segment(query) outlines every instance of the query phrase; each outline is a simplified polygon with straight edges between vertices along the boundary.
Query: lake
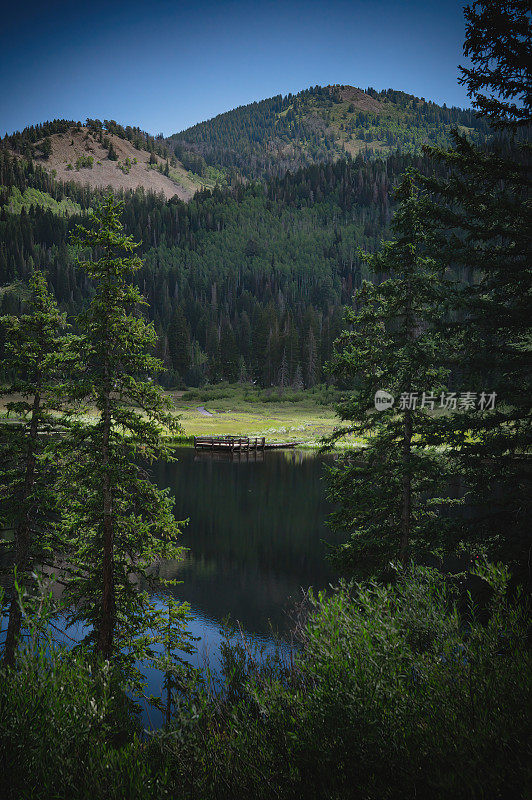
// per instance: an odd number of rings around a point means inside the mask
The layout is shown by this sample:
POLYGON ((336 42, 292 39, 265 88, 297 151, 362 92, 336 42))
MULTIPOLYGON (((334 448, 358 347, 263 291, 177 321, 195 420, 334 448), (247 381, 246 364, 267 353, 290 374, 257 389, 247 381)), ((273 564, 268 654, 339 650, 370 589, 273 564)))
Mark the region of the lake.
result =
POLYGON ((172 592, 178 598, 190 602, 194 612, 202 620, 206 631, 217 630, 223 618, 229 614, 241 622, 245 630, 261 638, 268 637, 271 625, 282 634, 286 629, 286 611, 291 602, 300 597, 302 587, 324 588, 335 577, 326 557, 327 543, 334 540, 335 534, 324 524, 330 509, 325 497, 323 459, 308 451, 273 451, 238 457, 194 451, 190 448, 179 448, 176 463, 158 462, 152 469, 152 477, 159 487, 168 487, 175 500, 176 518, 190 520, 183 530, 182 544, 189 548, 184 561, 166 564, 161 571, 163 577, 178 578, 184 582, 172 592))
MULTIPOLYGON (((160 568, 160 577, 177 579, 183 582, 168 589, 175 598, 190 603, 193 619, 189 629, 198 640, 196 653, 186 659, 201 669, 207 655, 211 669, 216 673, 219 663, 220 627, 228 614, 268 652, 274 649, 273 629, 281 639, 288 638, 289 610, 302 596, 302 590, 312 586, 318 591, 336 578, 327 558, 327 544, 339 540, 325 523, 330 507, 325 497, 324 458, 311 451, 285 450, 259 452, 232 458, 230 454, 201 452, 189 447, 177 448, 175 462, 157 462, 150 468, 152 479, 160 488, 168 488, 175 501, 176 519, 189 519, 180 541, 187 549, 184 560, 164 563, 160 568)), ((161 694, 162 674, 155 670, 147 670, 148 694, 161 694)), ((158 712, 145 710, 143 716, 147 728, 161 723, 158 712)), ((70 635, 79 640, 84 632, 81 626, 67 629, 70 635)))
MULTIPOLYGON (((269 651, 275 647, 271 628, 282 638, 288 634, 288 611, 302 597, 301 590, 313 586, 317 591, 336 579, 326 556, 328 544, 338 539, 325 523, 330 507, 325 496, 323 458, 310 451, 284 450, 237 456, 196 451, 191 448, 179 448, 176 452, 177 462, 157 462, 151 469, 152 480, 161 488, 168 488, 175 501, 175 514, 178 519, 190 519, 183 529, 182 544, 188 548, 184 561, 164 563, 160 570, 161 577, 177 579, 183 583, 171 588, 173 597, 190 603, 193 617, 190 630, 198 639, 198 652, 187 660, 202 668, 206 656, 215 672, 219 664, 218 651, 221 640, 220 626, 228 614, 269 651)), ((150 693, 161 694, 162 674, 151 669, 147 674, 150 693)), ((150 710, 148 724, 159 724, 159 715, 150 710)))

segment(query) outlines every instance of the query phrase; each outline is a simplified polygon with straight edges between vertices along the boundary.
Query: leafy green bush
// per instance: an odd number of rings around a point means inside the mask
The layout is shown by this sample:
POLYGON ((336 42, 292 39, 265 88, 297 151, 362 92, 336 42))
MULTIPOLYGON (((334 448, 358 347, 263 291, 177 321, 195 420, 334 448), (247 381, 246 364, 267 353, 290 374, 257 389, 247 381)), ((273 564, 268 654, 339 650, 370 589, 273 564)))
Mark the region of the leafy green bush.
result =
POLYGON ((227 383, 222 383, 216 386, 207 386, 196 389, 190 389, 182 395, 182 400, 187 401, 200 401, 205 402, 233 397, 235 393, 227 383))
POLYGON ((93 169, 94 159, 92 156, 87 156, 81 155, 83 156, 78 157, 76 161, 76 171, 82 168, 86 168, 93 169))
POLYGON ((129 174, 132 164, 131 160, 127 157, 123 163, 119 161, 117 163, 117 168, 118 168, 125 174, 129 174))
POLYGON ((136 735, 140 730, 120 686, 107 668, 92 669, 82 654, 59 652, 52 655, 43 648, 35 655, 21 655, 15 670, 3 670, 0 675, 0 758, 3 766, 0 778, 0 797, 5 798, 103 798, 144 797, 139 792, 145 781, 147 769, 139 757, 140 741, 136 735))
POLYGON ((416 577, 406 579, 393 589, 378 586, 342 588, 331 597, 317 599, 307 627, 305 646, 298 662, 302 690, 296 693, 270 687, 258 697, 276 730, 282 731, 283 747, 306 797, 431 798, 523 797, 526 765, 527 699, 529 695, 531 658, 526 648, 526 618, 522 612, 507 606, 499 597, 486 628, 477 622, 465 629, 453 605, 452 588, 441 578, 421 570, 416 577))
MULTIPOLYGON (((506 604, 498 592, 489 623, 463 626, 454 606, 453 589, 442 578, 421 570, 415 577, 404 579, 395 588, 343 586, 331 596, 311 600, 310 616, 304 630, 304 645, 291 673, 265 677, 246 669, 249 677, 227 707, 216 715, 206 704, 185 740, 168 738, 173 770, 192 797, 271 798, 359 798, 379 800, 401 798, 524 798, 531 783, 527 746, 527 701, 529 697, 531 656, 526 647, 527 614, 506 604)), ((243 653, 234 657, 237 675, 243 672, 243 653)))
POLYGON ((269 800, 324 799, 397 800, 413 797, 430 800, 525 799, 531 788, 530 754, 527 742, 532 657, 527 642, 528 608, 505 602, 504 572, 492 569, 484 570, 494 589, 490 619, 484 626, 471 613, 466 625, 456 610, 456 586, 435 573, 422 569, 388 587, 371 584, 342 585, 328 596, 309 597, 301 616, 299 654, 263 659, 250 640, 227 638, 222 648, 222 683, 207 690, 200 681, 181 688, 170 728, 143 739, 119 682, 104 669, 92 670, 82 654, 40 652, 34 657, 21 655, 17 670, 0 671, 0 796, 4 798, 120 798, 269 800))

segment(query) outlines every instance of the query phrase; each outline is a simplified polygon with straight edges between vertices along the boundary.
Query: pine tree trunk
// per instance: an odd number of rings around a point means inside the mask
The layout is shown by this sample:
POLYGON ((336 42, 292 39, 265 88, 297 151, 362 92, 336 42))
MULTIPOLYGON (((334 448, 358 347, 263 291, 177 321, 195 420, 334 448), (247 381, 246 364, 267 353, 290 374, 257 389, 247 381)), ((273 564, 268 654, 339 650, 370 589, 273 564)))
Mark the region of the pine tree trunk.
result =
POLYGON ((402 459, 403 465, 402 495, 402 518, 401 531, 400 560, 404 567, 408 567, 411 523, 411 466, 410 462, 412 434, 412 417, 411 410, 407 408, 404 412, 403 425, 402 459))
MULTIPOLYGON (((403 413, 402 471, 402 505, 401 538, 399 556, 403 567, 407 568, 409 560, 409 552, 411 524, 412 487, 411 464, 411 448, 413 424, 411 407, 407 404, 403 413)), ((405 312, 405 333, 407 343, 413 340, 415 333, 415 321, 412 309, 412 300, 410 280, 407 280, 405 285, 407 299, 405 312)), ((409 374, 406 381, 406 393, 411 397, 412 387, 412 378, 409 374)))
POLYGON ((109 448, 111 428, 110 393, 110 386, 109 365, 105 364, 105 377, 102 443, 102 466, 104 474, 103 483, 103 550, 102 573, 102 596, 101 617, 99 626, 97 647, 103 658, 108 660, 112 655, 115 622, 115 596, 113 563, 114 559, 114 535, 112 513, 112 502, 111 483, 109 471, 110 457, 109 448))
MULTIPOLYGON (((21 507, 23 511, 18 523, 15 534, 15 563, 19 585, 23 585, 26 574, 30 565, 30 514, 27 505, 27 501, 34 484, 35 476, 36 458, 35 454, 38 436, 38 428, 41 396, 38 391, 34 397, 28 442, 23 493, 21 500, 21 507)), ((21 627, 22 617, 18 596, 14 590, 10 606, 7 632, 5 646, 4 661, 9 667, 13 664, 21 627)))
MULTIPOLYGON (((105 358, 103 382, 102 449, 103 485, 102 489, 103 533, 102 576, 102 594, 101 615, 98 632, 97 648, 103 658, 109 660, 112 654, 116 612, 114 573, 114 531, 112 513, 112 503, 111 480, 109 471, 110 465, 111 407, 111 372, 109 360, 110 344, 107 318, 105 328, 105 358)), ((107 283, 104 293, 106 297, 105 308, 105 314, 109 313, 110 304, 108 295, 109 283, 107 283)), ((110 243, 107 243, 107 265, 111 263, 112 251, 110 243)), ((111 278, 108 272, 107 281, 111 278)))

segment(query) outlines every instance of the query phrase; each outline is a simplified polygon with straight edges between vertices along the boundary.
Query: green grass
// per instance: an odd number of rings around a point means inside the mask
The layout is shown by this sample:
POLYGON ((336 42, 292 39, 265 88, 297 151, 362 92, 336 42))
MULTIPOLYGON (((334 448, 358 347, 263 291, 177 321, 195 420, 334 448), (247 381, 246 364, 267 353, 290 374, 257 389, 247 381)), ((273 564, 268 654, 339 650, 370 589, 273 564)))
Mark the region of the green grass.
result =
POLYGON ((242 435, 265 436, 268 442, 295 441, 308 445, 317 445, 322 436, 330 434, 340 421, 333 408, 335 392, 321 389, 296 392, 289 390, 283 393, 278 390, 261 390, 254 387, 228 386, 223 384, 184 392, 170 392, 186 436, 211 435, 242 435), (199 412, 201 407, 213 415, 209 417, 199 412))
MULTIPOLYGON (((248 385, 220 383, 186 390, 170 390, 165 393, 171 400, 183 429, 183 435, 171 438, 175 441, 191 443, 194 436, 264 436, 267 442, 297 442, 299 447, 315 448, 320 446, 322 438, 329 435, 342 424, 334 409, 341 393, 337 390, 322 386, 300 391, 288 389, 283 392, 277 388, 263 389, 248 385), (213 416, 206 416, 200 409, 208 412, 213 416)), ((364 447, 366 440, 350 433, 336 441, 334 449, 341 450, 364 447)), ((6 418, 6 403, 22 399, 17 395, 4 395, 0 400, 0 419, 6 418)), ((89 408, 79 418, 90 423, 94 416, 89 408)), ((449 413, 436 408, 430 415, 441 416, 449 413)), ((435 448, 441 452, 447 448, 435 448)))
MULTIPOLYGON (((269 442, 280 442, 297 441, 301 446, 318 447, 322 437, 332 432, 340 422, 333 405, 338 393, 322 388, 297 392, 289 390, 282 393, 278 390, 263 390, 253 387, 243 387, 239 385, 219 384, 198 389, 165 392, 172 401, 184 431, 184 436, 178 437, 178 441, 192 441, 194 436, 207 435, 264 436, 269 442), (213 415, 205 416, 199 411, 201 407, 213 415)), ((0 418, 5 417, 7 403, 21 397, 4 395, 0 400, 0 418)), ((92 415, 89 409, 80 418, 90 423, 92 415)), ((347 446, 363 444, 351 439, 347 446)))

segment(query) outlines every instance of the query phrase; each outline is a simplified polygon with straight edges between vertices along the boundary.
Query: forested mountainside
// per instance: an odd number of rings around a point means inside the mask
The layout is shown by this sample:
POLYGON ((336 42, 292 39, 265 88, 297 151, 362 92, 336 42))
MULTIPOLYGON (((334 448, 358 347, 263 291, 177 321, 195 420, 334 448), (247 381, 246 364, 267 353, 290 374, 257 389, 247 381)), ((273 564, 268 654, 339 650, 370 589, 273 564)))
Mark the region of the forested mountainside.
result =
POLYGON ((143 187, 146 191, 161 192, 168 199, 175 195, 187 201, 199 189, 231 184, 247 179, 279 177, 302 166, 363 154, 366 158, 388 155, 398 148, 405 153, 419 152, 423 144, 448 145, 452 127, 469 131, 474 138, 487 137, 487 124, 476 117, 473 111, 447 107, 391 89, 379 92, 370 88, 365 91, 351 86, 336 85, 327 87, 316 86, 296 94, 280 95, 231 110, 165 139, 161 133, 154 137, 137 127, 123 126, 113 120, 86 119, 85 123, 62 119, 31 126, 4 137, 1 146, 16 155, 39 164, 54 177, 99 189, 109 186, 115 191, 143 187))
MULTIPOLYGON (((250 183, 198 192, 189 203, 142 191, 123 192, 125 229, 139 242, 144 265, 137 277, 160 337, 160 353, 170 371, 168 382, 252 378, 264 385, 311 386, 324 378, 323 365, 342 326, 342 305, 348 302, 364 274, 358 248, 374 251, 387 234, 391 213, 391 189, 407 166, 429 169, 424 156, 395 153, 386 159, 366 159, 362 156, 307 167, 266 183, 250 183)), ((76 252, 68 238, 77 221, 100 199, 103 193, 74 183, 58 183, 40 166, 0 149, 0 256, 0 282, 3 286, 0 314, 18 311, 17 282, 26 279, 34 265, 44 266, 62 308, 71 314, 80 309, 88 295, 87 280, 76 270, 76 252)))
POLYGON ((0 259, 1 311, 16 311, 19 304, 17 282, 25 279, 35 264, 46 269, 61 307, 73 315, 88 300, 88 284, 75 267, 77 254, 69 242, 71 230, 101 199, 107 185, 123 197, 125 229, 139 242, 144 266, 137 276, 159 335, 159 351, 169 371, 166 382, 195 384, 207 380, 250 378, 267 385, 309 387, 327 378, 323 368, 342 325, 342 309, 365 274, 359 250, 375 251, 387 234, 392 212, 391 189, 408 166, 432 170, 421 150, 424 142, 447 144, 452 126, 470 131, 473 137, 485 137, 486 129, 470 110, 448 109, 394 90, 379 92, 344 86, 315 87, 296 95, 280 96, 231 111, 166 140, 110 120, 87 119, 85 123, 57 119, 5 137, 0 144, 0 259))
POLYGON ((425 143, 447 145, 452 126, 470 130, 474 136, 487 136, 487 123, 477 118, 473 111, 447 107, 391 89, 379 92, 370 88, 365 91, 351 86, 336 85, 327 87, 316 86, 294 95, 282 95, 236 108, 174 135, 166 140, 169 149, 189 168, 200 174, 206 173, 210 165, 250 177, 279 176, 285 172, 314 162, 329 161, 349 154, 354 156, 361 152, 372 154, 388 154, 398 147, 405 152, 415 152, 425 143))

